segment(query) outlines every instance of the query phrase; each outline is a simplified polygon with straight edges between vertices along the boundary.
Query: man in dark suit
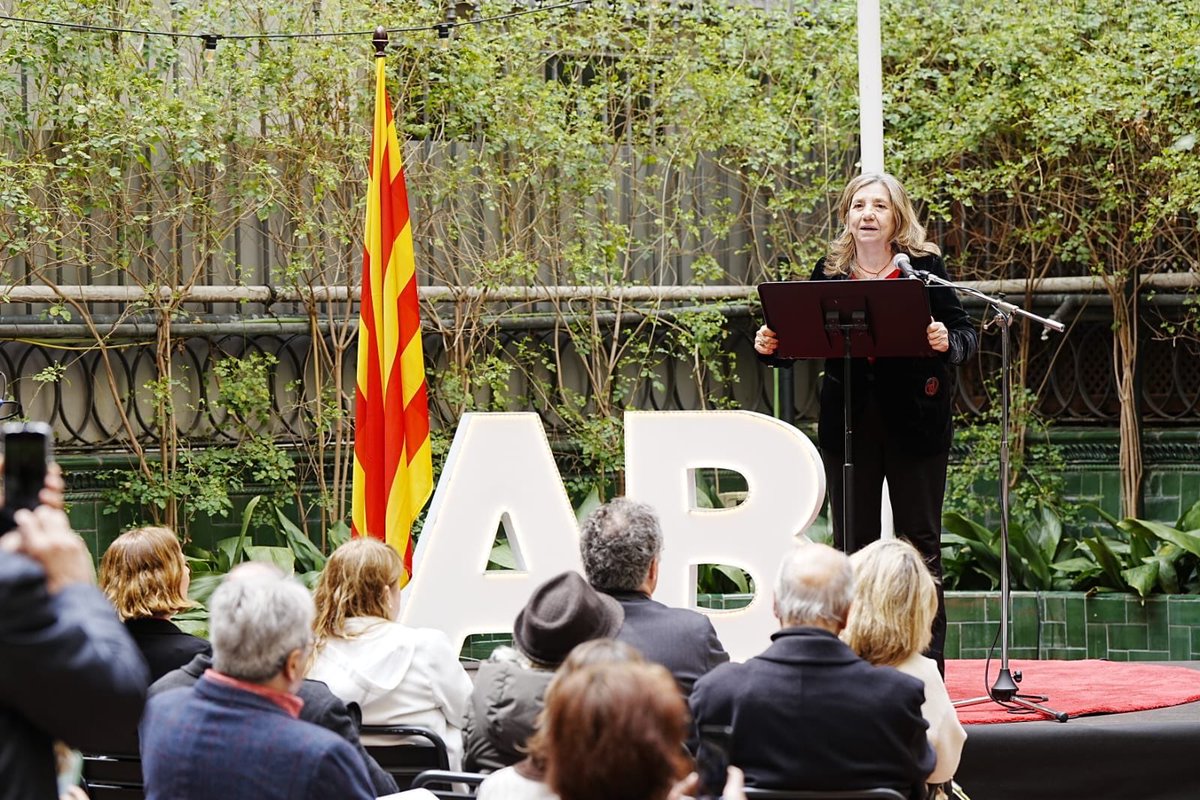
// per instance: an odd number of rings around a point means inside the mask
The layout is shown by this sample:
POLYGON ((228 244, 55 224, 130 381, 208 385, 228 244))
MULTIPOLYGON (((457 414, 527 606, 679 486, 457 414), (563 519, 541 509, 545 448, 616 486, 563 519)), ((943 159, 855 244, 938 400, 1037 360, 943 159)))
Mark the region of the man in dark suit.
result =
POLYGON ((708 618, 694 610, 669 607, 650 598, 658 583, 662 535, 657 517, 650 506, 627 498, 617 498, 597 509, 584 520, 581 533, 581 552, 586 577, 593 587, 618 599, 624 611, 624 621, 616 638, 634 646, 650 661, 661 664, 671 671, 686 698, 698 678, 729 659, 708 618))
POLYGON ((148 675, 144 661, 104 595, 95 587, 91 557, 82 539, 72 531, 63 511, 43 505, 33 512, 17 511, 18 531, 0 538, 0 800, 52 800, 58 796, 51 740, 59 738, 76 747, 103 748, 105 730, 110 725, 134 728, 141 713, 148 675))
POLYGON ((777 578, 774 605, 781 627, 763 653, 742 664, 723 665, 697 681, 690 703, 695 725, 702 732, 700 759, 704 757, 703 730, 708 726, 731 726, 729 761, 744 770, 747 786, 775 789, 829 790, 891 787, 915 798, 923 796, 925 781, 935 766, 935 755, 926 738, 927 724, 921 713, 925 693, 921 681, 889 667, 875 667, 860 658, 837 638, 846 621, 853 593, 853 575, 848 556, 822 544, 801 544, 785 557, 777 578))
MULTIPOLYGON (((299 719, 318 725, 335 733, 352 744, 362 758, 377 796, 398 792, 398 788, 394 778, 380 767, 362 746, 358 731, 360 724, 359 715, 351 712, 343 702, 333 694, 323 682, 305 679, 295 694, 304 701, 299 715, 299 719)), ((212 656, 200 653, 182 667, 169 672, 149 687, 149 698, 171 689, 192 687, 212 665, 212 656)))
POLYGON ((298 719, 303 702, 295 693, 301 683, 312 645, 313 601, 306 588, 278 574, 258 574, 225 581, 213 595, 209 609, 214 663, 190 689, 175 689, 158 694, 149 701, 139 730, 147 800, 187 797, 206 797, 224 800, 291 800, 329 798, 364 800, 376 797, 361 757, 347 741, 328 730, 298 719))

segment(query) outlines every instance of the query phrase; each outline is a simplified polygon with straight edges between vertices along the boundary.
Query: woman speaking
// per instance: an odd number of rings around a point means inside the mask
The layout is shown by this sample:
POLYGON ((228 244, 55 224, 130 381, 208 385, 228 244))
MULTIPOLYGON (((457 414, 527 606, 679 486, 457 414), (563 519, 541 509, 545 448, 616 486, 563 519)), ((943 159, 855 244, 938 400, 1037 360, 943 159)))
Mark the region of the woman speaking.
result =
MULTIPOLYGON (((950 367, 964 362, 976 349, 977 333, 951 288, 929 288, 931 317, 925 331, 935 357, 853 359, 851 374, 853 442, 852 530, 843 531, 839 513, 831 513, 836 545, 850 554, 879 538, 882 484, 887 479, 896 534, 915 545, 938 581, 938 609, 928 653, 942 671, 946 621, 941 585, 941 514, 950 444, 953 377, 950 367)), ((817 262, 810 280, 885 280, 902 276, 893 259, 901 253, 908 255, 912 268, 947 278, 938 247, 929 240, 901 183, 888 173, 865 173, 849 181, 837 205, 841 234, 831 243, 828 254, 817 262)), ((820 393, 818 437, 825 469, 831 509, 841 509, 843 490, 843 373, 839 358, 827 361, 820 393)), ((775 332, 764 326, 756 333, 755 348, 760 355, 771 357, 779 344, 775 332)))

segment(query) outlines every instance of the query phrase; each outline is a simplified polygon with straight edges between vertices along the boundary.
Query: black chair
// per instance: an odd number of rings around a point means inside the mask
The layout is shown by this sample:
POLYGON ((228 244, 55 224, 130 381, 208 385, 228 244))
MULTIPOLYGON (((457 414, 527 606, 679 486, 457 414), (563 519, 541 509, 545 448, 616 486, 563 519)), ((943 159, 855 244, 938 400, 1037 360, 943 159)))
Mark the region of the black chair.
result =
POLYGON ((437 733, 425 727, 409 725, 364 725, 359 728, 360 735, 385 735, 405 737, 406 741, 385 745, 364 745, 367 751, 385 771, 392 775, 401 791, 412 787, 412 781, 420 773, 431 770, 449 770, 448 752, 445 743, 437 733))
POLYGON ((770 800, 907 800, 904 794, 892 788, 879 788, 848 790, 776 790, 746 787, 745 791, 747 799, 770 800))
POLYGON ((475 797, 474 791, 487 775, 479 773, 457 772, 442 770, 427 770, 416 776, 412 781, 411 788, 424 788, 430 791, 441 800, 469 800, 475 797), (455 788, 454 784, 465 785, 470 788, 470 792, 464 792, 455 788))
POLYGON ((82 774, 84 786, 90 798, 97 800, 144 800, 144 791, 141 758, 136 755, 89 753, 84 753, 82 774))

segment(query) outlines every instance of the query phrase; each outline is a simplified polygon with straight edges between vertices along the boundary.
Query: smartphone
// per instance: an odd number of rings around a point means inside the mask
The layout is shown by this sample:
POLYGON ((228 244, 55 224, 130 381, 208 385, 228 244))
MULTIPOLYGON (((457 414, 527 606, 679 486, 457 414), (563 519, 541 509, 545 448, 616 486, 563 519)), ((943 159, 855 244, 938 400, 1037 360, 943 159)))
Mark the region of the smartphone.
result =
POLYGON ((47 468, 52 459, 52 431, 47 424, 39 422, 8 423, 0 427, 4 446, 4 506, 10 510, 36 508, 39 504, 38 496, 45 483, 47 468))
POLYGON ((697 753, 697 769, 700 779, 700 786, 698 794, 698 800, 718 798, 722 796, 727 778, 732 731, 732 727, 727 725, 701 725, 699 729, 699 745, 697 753))

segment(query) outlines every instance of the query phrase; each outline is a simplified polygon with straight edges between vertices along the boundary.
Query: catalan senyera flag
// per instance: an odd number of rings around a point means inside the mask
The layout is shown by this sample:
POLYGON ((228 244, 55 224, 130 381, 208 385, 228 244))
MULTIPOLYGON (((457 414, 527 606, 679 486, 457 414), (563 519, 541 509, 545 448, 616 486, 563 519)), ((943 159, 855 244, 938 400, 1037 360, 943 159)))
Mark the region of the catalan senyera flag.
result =
POLYGON ((401 151, 386 90, 384 58, 376 58, 376 94, 365 233, 357 366, 355 455, 352 494, 352 531, 354 536, 368 536, 386 541, 402 555, 406 567, 402 584, 408 583, 412 569, 412 523, 431 494, 433 482, 427 390, 424 369, 413 244, 401 151))

